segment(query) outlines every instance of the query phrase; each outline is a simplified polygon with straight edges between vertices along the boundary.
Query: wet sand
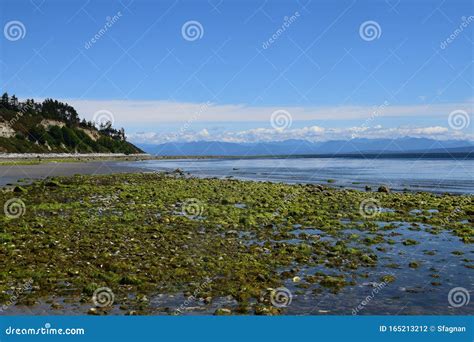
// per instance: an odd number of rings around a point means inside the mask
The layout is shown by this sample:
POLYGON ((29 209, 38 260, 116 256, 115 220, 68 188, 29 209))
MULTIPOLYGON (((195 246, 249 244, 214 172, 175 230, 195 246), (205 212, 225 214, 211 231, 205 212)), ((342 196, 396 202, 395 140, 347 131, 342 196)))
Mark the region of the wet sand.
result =
POLYGON ((40 179, 52 176, 70 176, 75 174, 92 175, 133 172, 150 171, 146 169, 132 166, 128 163, 112 161, 96 161, 92 162, 70 162, 72 163, 65 162, 53 163, 55 162, 33 165, 0 165, 0 186, 4 186, 8 184, 16 184, 20 178, 27 182, 31 180, 40 179))

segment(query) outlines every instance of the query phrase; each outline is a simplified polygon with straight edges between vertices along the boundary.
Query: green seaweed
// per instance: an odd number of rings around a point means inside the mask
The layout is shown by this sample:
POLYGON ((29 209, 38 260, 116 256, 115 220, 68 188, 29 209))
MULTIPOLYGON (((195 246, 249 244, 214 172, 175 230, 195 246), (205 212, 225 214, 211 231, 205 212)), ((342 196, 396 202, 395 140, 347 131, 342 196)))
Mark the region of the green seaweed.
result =
MULTIPOLYGON (((213 304, 215 298, 230 298, 236 305, 230 308, 232 314, 274 315, 284 313, 284 309, 273 307, 269 301, 268 288, 279 288, 288 281, 300 291, 311 286, 312 293, 335 292, 358 282, 357 277, 363 278, 369 268, 380 265, 375 250, 384 251, 387 245, 397 243, 383 234, 394 233, 401 221, 419 228, 428 225, 435 231, 448 231, 465 243, 473 243, 472 211, 472 196, 439 195, 424 193, 369 193, 351 190, 337 190, 314 185, 290 185, 277 183, 191 178, 179 173, 157 173, 118 174, 114 175, 57 177, 22 186, 20 193, 26 209, 19 218, 0 217, 0 305, 8 300, 8 289, 31 278, 35 286, 24 300, 31 303, 57 296, 92 306, 91 297, 98 288, 108 287, 115 293, 115 304, 126 314, 150 314, 148 297, 159 294, 194 294, 198 288, 197 298, 207 305, 213 304), (359 204, 367 198, 374 198, 385 208, 393 208, 395 212, 381 212, 374 218, 361 216, 359 204), (322 265, 329 271, 312 275, 301 275, 302 267, 322 265), (411 214, 412 209, 429 210, 438 209, 437 215, 411 214), (348 227, 360 233, 343 234, 348 227), (306 229, 318 229, 317 233, 305 232, 306 229), (301 230, 298 236, 294 234, 295 227, 301 230), (384 227, 378 222, 388 222, 384 227)), ((4 203, 19 194, 11 191, 0 192, 0 202, 4 203)), ((405 247, 417 244, 416 240, 403 239, 405 247)), ((94 309, 89 314, 108 314, 107 310, 94 309)), ((382 281, 390 282, 396 280, 390 276, 383 276, 382 281)), ((163 308, 162 312, 172 314, 176 310, 163 308)), ((402 266, 393 264, 386 267, 398 268, 402 266)), ((229 313, 221 310, 215 314, 229 313)))

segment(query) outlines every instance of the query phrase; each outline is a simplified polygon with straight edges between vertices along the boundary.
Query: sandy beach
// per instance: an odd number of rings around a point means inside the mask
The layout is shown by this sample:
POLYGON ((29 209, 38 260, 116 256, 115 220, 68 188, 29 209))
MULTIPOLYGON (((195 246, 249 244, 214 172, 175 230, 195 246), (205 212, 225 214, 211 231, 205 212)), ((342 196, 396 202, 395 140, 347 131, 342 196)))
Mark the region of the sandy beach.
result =
POLYGON ((39 179, 43 179, 47 177, 58 176, 69 176, 77 174, 88 175, 95 175, 117 173, 135 172, 146 171, 146 170, 139 167, 135 167, 119 161, 93 161, 89 162, 54 162, 32 165, 0 165, 0 186, 17 183, 20 179, 26 181, 21 183, 27 183, 31 180, 39 179))

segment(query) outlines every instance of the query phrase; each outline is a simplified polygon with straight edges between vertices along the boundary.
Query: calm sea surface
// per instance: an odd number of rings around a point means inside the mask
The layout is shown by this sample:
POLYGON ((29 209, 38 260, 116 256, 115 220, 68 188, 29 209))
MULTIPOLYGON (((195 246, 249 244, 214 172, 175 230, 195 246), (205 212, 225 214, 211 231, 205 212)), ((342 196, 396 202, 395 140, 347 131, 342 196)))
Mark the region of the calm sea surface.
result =
POLYGON ((329 183, 333 186, 337 186, 361 189, 368 185, 374 189, 383 183, 395 190, 404 190, 474 194, 474 159, 426 159, 406 158, 384 159, 346 158, 256 158, 254 159, 193 159, 171 160, 155 160, 134 162, 132 166, 153 170, 174 170, 178 168, 195 176, 204 177, 230 177, 238 179, 295 183, 329 183))

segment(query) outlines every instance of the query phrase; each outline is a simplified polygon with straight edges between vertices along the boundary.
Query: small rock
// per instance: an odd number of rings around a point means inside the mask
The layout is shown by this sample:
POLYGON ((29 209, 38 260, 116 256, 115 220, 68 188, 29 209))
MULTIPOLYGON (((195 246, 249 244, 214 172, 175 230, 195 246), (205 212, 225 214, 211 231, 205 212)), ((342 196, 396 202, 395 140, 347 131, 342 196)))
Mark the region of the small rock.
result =
POLYGON ((217 309, 214 313, 214 315, 231 315, 231 310, 226 308, 221 308, 217 309))
POLYGON ((51 304, 51 308, 54 309, 62 309, 63 307, 62 305, 56 302, 55 302, 51 304))
POLYGON ((26 189, 22 188, 24 187, 19 186, 15 186, 15 189, 14 187, 13 192, 17 193, 21 193, 26 192, 26 189))
POLYGON ((87 313, 90 315, 100 315, 99 311, 95 308, 90 308, 87 313))
POLYGON ((361 285, 365 286, 369 286, 374 287, 374 288, 379 286, 380 284, 376 282, 365 282, 361 285))
POLYGON ((255 314, 258 315, 266 315, 264 316, 276 315, 280 314, 281 309, 280 311, 278 308, 272 306, 270 307, 265 306, 261 305, 257 305, 255 309, 255 314))
POLYGON ((324 187, 322 185, 318 184, 313 184, 315 185, 308 185, 309 187, 309 191, 312 192, 320 192, 324 190, 324 187))
POLYGON ((56 181, 48 181, 43 184, 47 187, 58 187, 61 185, 56 181))
POLYGON ((379 185, 378 192, 385 193, 390 193, 390 189, 389 187, 385 185, 381 185, 380 187, 379 185))

